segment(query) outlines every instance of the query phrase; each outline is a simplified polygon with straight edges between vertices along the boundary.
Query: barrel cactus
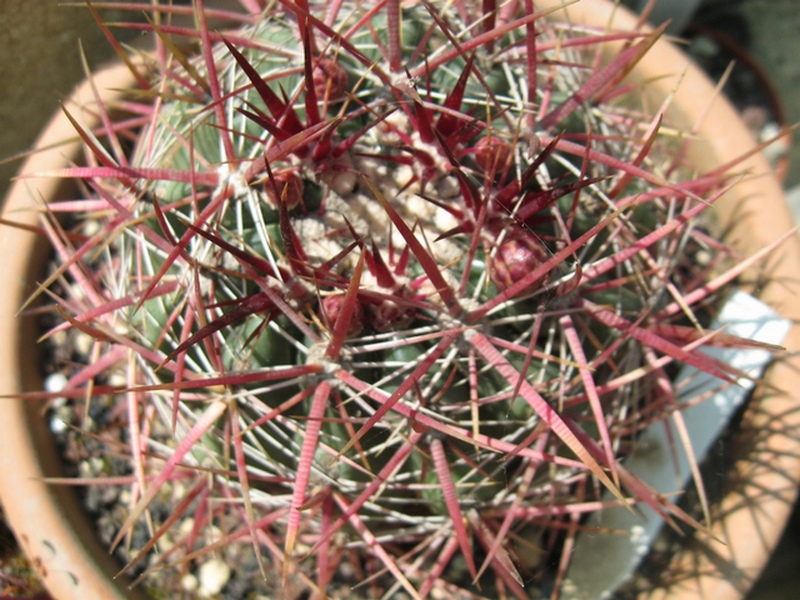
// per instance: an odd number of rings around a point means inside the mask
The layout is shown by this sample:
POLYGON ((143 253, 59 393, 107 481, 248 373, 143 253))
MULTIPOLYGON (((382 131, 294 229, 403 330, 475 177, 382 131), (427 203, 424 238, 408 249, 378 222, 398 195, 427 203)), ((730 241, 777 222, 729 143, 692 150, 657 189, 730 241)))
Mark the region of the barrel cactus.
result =
POLYGON ((137 548, 129 569, 157 545, 164 550, 150 564, 192 569, 215 551, 229 557, 248 551, 265 579, 261 593, 437 596, 475 593, 528 597, 530 588, 555 586, 569 559, 558 554, 584 512, 599 509, 603 489, 623 504, 646 503, 672 520, 694 520, 639 482, 619 463, 643 425, 676 412, 669 376, 681 362, 730 381, 728 369, 697 352, 718 282, 724 280, 725 247, 708 234, 704 212, 725 186, 725 177, 699 178, 678 162, 680 141, 662 133, 661 116, 648 116, 622 79, 660 33, 598 32, 534 10, 533 2, 290 2, 242 2, 242 14, 188 7, 146 5, 152 16, 141 27, 157 40, 156 53, 129 58, 142 88, 114 113, 105 106, 103 132, 91 132, 70 112, 87 148, 87 164, 49 175, 83 180, 86 197, 52 210, 71 213, 68 221, 46 220, 61 262, 50 279, 67 291, 56 303, 66 320, 53 331, 76 330, 92 339, 85 366, 69 364, 68 383, 57 394, 75 398, 106 396, 124 408, 131 508, 114 545, 136 528, 149 527, 150 540, 137 548), (611 38, 627 42, 609 62, 599 63, 600 46, 611 38), (207 18, 238 18, 238 26, 217 32, 207 18), (170 510, 158 515, 151 506, 167 497, 170 510), (189 15, 192 27, 171 21, 189 15))

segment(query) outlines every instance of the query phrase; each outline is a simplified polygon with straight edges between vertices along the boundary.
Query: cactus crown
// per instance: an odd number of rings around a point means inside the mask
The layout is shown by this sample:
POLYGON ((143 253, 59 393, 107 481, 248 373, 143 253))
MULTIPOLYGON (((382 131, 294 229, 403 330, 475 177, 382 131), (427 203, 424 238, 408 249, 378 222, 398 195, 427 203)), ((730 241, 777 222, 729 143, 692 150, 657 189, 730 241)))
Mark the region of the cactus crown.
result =
POLYGON ((716 264, 701 259, 710 247, 724 260, 725 249, 696 224, 724 181, 695 178, 653 149, 678 147, 660 132, 660 118, 645 117, 621 81, 659 34, 604 33, 533 13, 528 3, 382 3, 286 1, 243 18, 242 26, 223 34, 213 32, 198 1, 193 29, 169 23, 181 7, 155 9, 147 28, 157 34, 160 52, 146 63, 157 75, 142 81, 150 101, 130 100, 134 118, 105 128, 106 147, 80 125, 90 160, 59 175, 85 179, 89 198, 75 213, 101 226, 97 234, 50 227, 56 248, 72 247, 58 274, 86 288, 59 301, 72 327, 90 335, 105 369, 78 368, 62 395, 113 394, 131 403, 127 421, 137 501, 117 543, 164 490, 172 490, 180 514, 196 520, 191 533, 160 527, 140 556, 162 537, 174 548, 159 561, 178 564, 204 553, 199 529, 213 523, 224 532, 218 548, 246 538, 263 570, 281 572, 280 585, 323 591, 360 582, 388 595, 401 588, 411 597, 481 587, 488 595, 524 594, 524 585, 553 576, 541 548, 556 547, 603 488, 692 523, 689 516, 637 483, 618 463, 642 426, 675 410, 668 365, 682 361, 728 380, 725 369, 685 346, 704 335, 693 323, 708 294, 699 293, 716 264), (598 67, 599 47, 610 38, 627 42, 613 59, 598 67), (176 46, 183 37, 197 40, 198 54, 188 59, 176 46), (127 133, 145 120, 132 153, 122 151, 127 133), (114 386, 110 373, 126 378, 114 386))

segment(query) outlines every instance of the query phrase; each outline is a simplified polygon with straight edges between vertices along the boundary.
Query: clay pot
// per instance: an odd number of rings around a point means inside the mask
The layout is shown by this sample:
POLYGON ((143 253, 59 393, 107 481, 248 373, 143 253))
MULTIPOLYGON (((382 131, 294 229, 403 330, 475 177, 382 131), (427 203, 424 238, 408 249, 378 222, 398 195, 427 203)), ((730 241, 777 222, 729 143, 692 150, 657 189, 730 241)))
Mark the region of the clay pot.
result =
MULTIPOLYGON (((740 434, 731 488, 717 512, 712 532, 719 542, 700 532, 688 536, 685 551, 674 559, 672 584, 650 597, 713 598, 720 600, 743 596, 754 583, 778 541, 793 506, 800 481, 800 413, 797 396, 800 384, 800 326, 794 325, 784 344, 790 352, 769 370, 766 385, 752 401, 740 434)), ((50 593, 57 598, 131 598, 131 591, 118 587, 110 576, 119 569, 101 547, 71 488, 47 486, 41 478, 58 474, 59 459, 39 402, 0 399, 0 495, 7 519, 50 593)), ((708 172, 754 149, 752 137, 727 101, 714 95, 714 86, 671 44, 659 41, 631 75, 633 81, 647 81, 647 95, 655 108, 667 94, 676 93, 667 120, 692 128, 700 124, 688 154, 700 172, 708 172)), ((0 393, 7 395, 41 389, 34 320, 16 314, 39 280, 49 251, 43 238, 23 230, 3 226, 0 242, 5 288, 0 297, 0 393)), ((752 254, 789 229, 792 221, 781 189, 763 157, 756 151, 736 168, 748 176, 715 205, 723 227, 730 230, 730 239, 743 254, 752 254)), ((768 281, 756 287, 757 296, 794 323, 800 323, 800 280, 800 240, 791 237, 767 265, 768 281)), ((22 166, 22 173, 54 169, 81 158, 81 147, 69 122, 59 111, 36 143, 41 149, 22 166)), ((66 182, 55 179, 28 179, 15 182, 7 196, 2 218, 37 226, 36 205, 75 193, 66 182)), ((566 9, 572 22, 635 29, 636 18, 604 1, 584 0, 566 9)), ((106 103, 112 104, 133 81, 126 67, 115 67, 95 74, 95 85, 107 95, 106 103)), ((95 103, 89 85, 83 83, 68 104, 75 109, 95 103)), ((538 0, 537 11, 560 4, 559 0, 538 0)), ((82 117, 91 126, 89 110, 82 117)))

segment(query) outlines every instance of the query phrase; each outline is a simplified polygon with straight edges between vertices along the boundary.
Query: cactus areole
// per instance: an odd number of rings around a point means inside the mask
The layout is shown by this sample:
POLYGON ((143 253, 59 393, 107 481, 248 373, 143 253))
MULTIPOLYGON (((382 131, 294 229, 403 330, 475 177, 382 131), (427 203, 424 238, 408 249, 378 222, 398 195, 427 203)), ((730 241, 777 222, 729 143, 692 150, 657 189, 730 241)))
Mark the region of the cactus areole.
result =
POLYGON ((99 133, 83 127, 79 111, 66 107, 87 147, 87 164, 44 175, 81 179, 86 197, 53 206, 43 221, 59 262, 50 281, 64 284, 56 305, 65 319, 51 334, 66 330, 88 340, 86 365, 65 364, 68 381, 60 396, 113 398, 124 409, 133 506, 114 544, 149 521, 151 541, 135 551, 130 569, 161 542, 171 547, 154 561, 158 567, 199 561, 212 550, 244 545, 261 569, 267 591, 335 593, 339 590, 417 597, 478 593, 527 597, 535 589, 554 589, 569 559, 556 551, 574 537, 581 515, 599 509, 602 490, 612 491, 616 504, 648 504, 673 523, 697 524, 692 517, 639 482, 619 464, 646 423, 679 414, 669 376, 686 363, 730 383, 733 372, 697 350, 704 344, 748 344, 704 330, 721 283, 733 277, 728 249, 711 235, 704 213, 729 184, 725 175, 701 176, 680 163, 681 140, 660 115, 647 114, 623 78, 659 35, 595 30, 535 12, 532 2, 280 2, 220 33, 208 27, 201 2, 194 3, 194 28, 170 23, 184 8, 156 8, 144 28, 158 41, 155 56, 133 66, 143 87, 99 133), (598 49, 605 40, 626 41, 619 53, 601 64, 598 49), (172 504, 161 522, 149 510, 166 495, 172 504), (199 534, 212 526, 221 532, 214 542, 199 534), (195 43, 194 55, 178 49, 195 43))

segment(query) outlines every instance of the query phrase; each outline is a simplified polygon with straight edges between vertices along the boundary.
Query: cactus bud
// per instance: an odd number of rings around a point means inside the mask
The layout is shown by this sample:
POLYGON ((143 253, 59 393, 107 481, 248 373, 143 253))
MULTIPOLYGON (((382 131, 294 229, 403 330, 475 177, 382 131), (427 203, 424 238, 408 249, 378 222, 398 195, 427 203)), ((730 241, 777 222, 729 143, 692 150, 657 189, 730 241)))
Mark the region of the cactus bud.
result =
POLYGON ((286 203, 287 208, 291 209, 297 206, 303 200, 304 185, 303 180, 295 168, 283 168, 272 171, 272 181, 265 182, 265 191, 270 200, 275 206, 279 206, 279 199, 286 203), (281 196, 276 196, 276 188, 279 195, 281 196))
POLYGON ((339 100, 346 94, 348 86, 348 75, 346 70, 335 59, 329 58, 320 58, 317 62, 312 73, 315 94, 318 100, 326 99, 328 102, 339 100))
MULTIPOLYGON (((345 294, 341 293, 337 293, 332 295, 327 296, 322 299, 322 309, 331 329, 333 328, 342 311, 345 301, 345 294)), ((361 302, 356 300, 355 305, 346 333, 347 337, 357 336, 363 330, 364 316, 364 311, 361 302)))
POLYGON ((473 150, 476 162, 479 168, 484 172, 493 175, 505 171, 512 158, 512 148, 507 142, 496 136, 489 134, 484 137, 478 139, 474 146, 473 150))
POLYGON ((532 234, 522 231, 506 236, 497 249, 496 254, 492 263, 491 278, 494 283, 501 291, 511 286, 529 274, 547 259, 547 253, 542 244, 532 234))

